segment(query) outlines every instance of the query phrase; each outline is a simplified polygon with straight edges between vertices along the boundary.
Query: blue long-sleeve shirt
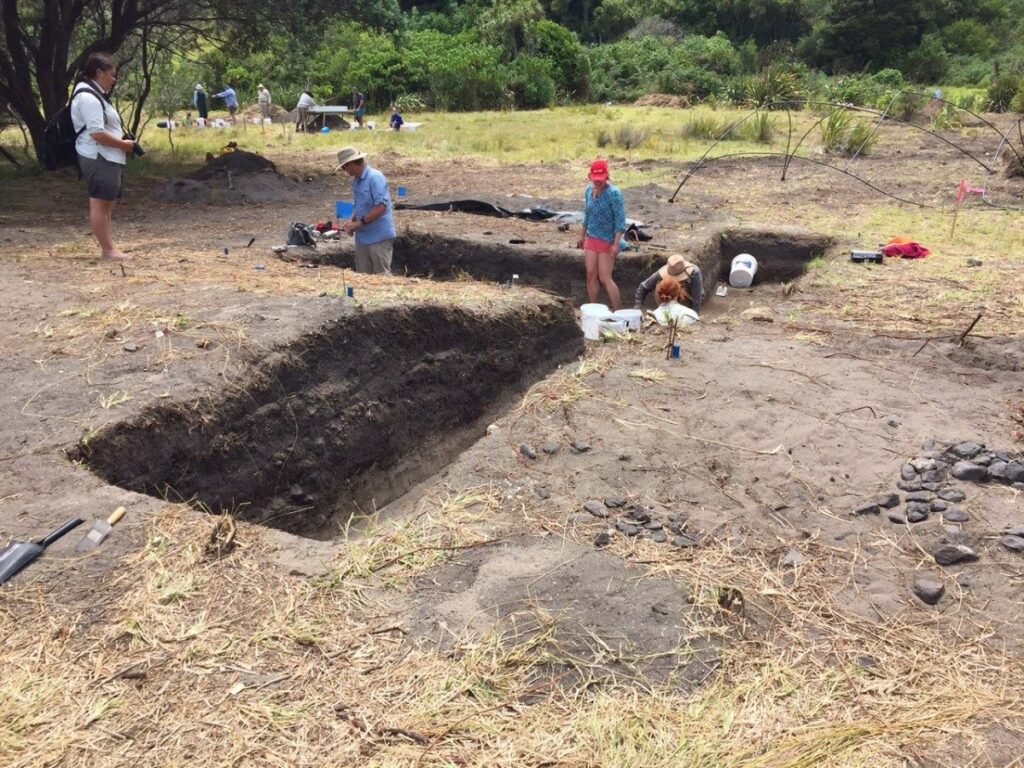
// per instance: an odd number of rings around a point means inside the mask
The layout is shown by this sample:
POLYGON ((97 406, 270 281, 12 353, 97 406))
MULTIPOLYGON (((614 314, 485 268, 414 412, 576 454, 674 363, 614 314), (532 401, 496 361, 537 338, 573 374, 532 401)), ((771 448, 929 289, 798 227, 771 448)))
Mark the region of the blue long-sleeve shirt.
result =
POLYGON ((228 86, 225 90, 214 95, 215 98, 223 98, 226 106, 229 108, 233 107, 238 108, 238 102, 235 90, 228 86))
POLYGON ((623 233, 626 228, 626 218, 623 198, 619 189, 612 184, 608 184, 602 194, 595 199, 593 195, 593 185, 589 185, 585 192, 584 227, 584 234, 613 244, 616 233, 623 233))

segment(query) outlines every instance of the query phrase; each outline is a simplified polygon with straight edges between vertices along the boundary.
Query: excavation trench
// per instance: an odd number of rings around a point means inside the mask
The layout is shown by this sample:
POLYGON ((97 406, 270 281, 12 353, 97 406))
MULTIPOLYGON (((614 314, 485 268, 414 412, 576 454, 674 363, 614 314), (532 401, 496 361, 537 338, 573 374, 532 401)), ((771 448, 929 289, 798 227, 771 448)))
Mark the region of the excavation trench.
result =
MULTIPOLYGON (((113 485, 175 501, 189 501, 211 511, 229 510, 243 519, 315 538, 330 538, 353 513, 375 511, 442 469, 481 435, 484 427, 534 381, 582 353, 583 345, 571 303, 562 298, 524 291, 518 308, 487 312, 429 305, 360 312, 351 309, 261 360, 244 390, 201 405, 171 404, 154 408, 106 430, 71 454, 113 485)), ((478 280, 505 282, 517 273, 523 282, 579 302, 585 294, 579 253, 406 233, 396 245, 396 270, 445 280, 469 275, 478 280)), ((734 254, 747 251, 759 257, 758 282, 789 280, 801 274, 807 261, 827 248, 827 239, 799 230, 731 229, 694 242, 685 252, 711 277, 724 275, 734 254)), ((638 283, 664 262, 665 253, 641 256, 630 252, 616 263, 616 277, 627 300, 638 283)), ((324 262, 344 267, 352 256, 343 246, 317 250, 324 262)))
POLYGON ((246 390, 200 406, 177 404, 149 409, 134 419, 107 429, 76 454, 109 483, 141 493, 196 503, 211 511, 231 510, 240 518, 311 537, 327 538, 337 533, 339 525, 355 511, 369 512, 390 502, 444 467, 483 433, 483 426, 530 384, 582 352, 582 340, 569 303, 544 297, 539 303, 487 314, 428 305, 343 314, 318 331, 272 353, 256 366, 246 390))

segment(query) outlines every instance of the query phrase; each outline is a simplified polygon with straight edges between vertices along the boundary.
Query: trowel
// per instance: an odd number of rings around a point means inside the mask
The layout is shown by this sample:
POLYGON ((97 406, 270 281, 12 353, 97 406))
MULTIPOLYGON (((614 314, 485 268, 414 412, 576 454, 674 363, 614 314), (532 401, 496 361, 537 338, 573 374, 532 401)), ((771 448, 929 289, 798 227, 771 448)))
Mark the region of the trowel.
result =
POLYGON ((121 520, 126 512, 126 508, 122 506, 116 509, 106 520, 96 520, 92 527, 86 535, 75 547, 75 552, 87 552, 92 550, 98 546, 110 533, 114 525, 121 520))

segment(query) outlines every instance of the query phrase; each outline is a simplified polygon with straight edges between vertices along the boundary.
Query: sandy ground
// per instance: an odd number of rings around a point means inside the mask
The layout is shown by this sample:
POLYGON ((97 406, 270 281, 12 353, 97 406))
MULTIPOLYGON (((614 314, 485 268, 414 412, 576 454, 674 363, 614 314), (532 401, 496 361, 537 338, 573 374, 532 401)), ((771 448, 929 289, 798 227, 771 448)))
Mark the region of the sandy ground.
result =
MULTIPOLYGON (((856 515, 854 510, 884 494, 907 494, 897 487, 902 465, 941 444, 974 440, 993 450, 1020 451, 1014 408, 1024 397, 1019 371, 1024 348, 1015 337, 921 344, 932 333, 891 334, 833 319, 793 320, 820 296, 799 281, 793 293, 769 284, 710 303, 704 323, 684 335, 681 360, 665 360, 663 335, 649 328, 632 340, 590 345, 583 359, 538 382, 446 469, 380 511, 374 523, 357 525, 352 536, 374 536, 375 525, 416 519, 424 499, 484 487, 499 501, 473 529, 489 541, 418 575, 415 589, 389 596, 392 621, 415 647, 450 649, 452 637, 485 636, 497 627, 518 639, 538 632, 537 612, 558 617, 556 672, 571 658, 585 661, 590 675, 700 686, 715 672, 722 633, 710 630, 693 606, 699 585, 678 576, 708 551, 764 571, 759 582, 731 582, 724 567, 717 587, 723 609, 740 612, 745 630, 777 644, 813 639, 818 625, 792 619, 800 604, 824 621, 854 627, 837 657, 858 658, 857 637, 914 625, 953 645, 964 633, 1019 654, 1023 557, 999 543, 1005 528, 1024 525, 1020 491, 1003 484, 948 481, 966 497, 955 504, 967 518, 952 524, 936 510, 920 524, 890 522, 887 509, 856 515), (978 561, 941 567, 933 557, 943 546, 970 546, 978 561), (912 591, 923 576, 942 583, 945 594, 933 607, 912 591), (606 519, 584 511, 591 501, 608 502, 606 519), (793 596, 783 617, 775 601, 782 590, 793 596), (637 536, 622 530, 654 521, 637 536)), ((46 178, 0 217, 0 365, 5 383, 0 414, 0 530, 6 539, 35 536, 74 514, 91 521, 124 504, 130 513, 97 555, 75 557, 76 534, 58 543, 18 581, 55 608, 104 612, 89 587, 115 575, 122 558, 137 553, 166 502, 107 485, 65 454, 81 440, 160 403, 195 404, 244 385, 251 365, 338 314, 337 298, 323 294, 341 280, 327 267, 312 271, 278 261, 268 248, 282 240, 288 223, 328 216, 342 178, 305 175, 314 161, 281 163, 300 187, 270 205, 168 207, 134 190, 116 217, 117 235, 135 256, 126 269, 94 259, 79 192, 69 184, 46 178)), ((478 190, 571 202, 578 169, 527 166, 502 170, 463 164, 455 171, 387 155, 378 161, 395 184, 404 182, 425 198, 478 190)), ((749 221, 757 207, 749 191, 756 165, 719 162, 652 244, 667 250, 722 221, 749 221)), ((814 225, 831 205, 864 211, 877 202, 856 182, 806 175, 770 210, 771 223, 814 225)), ((576 234, 542 224, 433 213, 407 213, 399 223, 446 234, 472 233, 573 246, 576 234)), ((273 557, 300 579, 323 575, 346 550, 343 542, 313 542, 271 531, 273 557)), ((1019 724, 1004 723, 979 744, 922 759, 921 765, 1009 765, 1020 750, 1019 724)), ((652 210, 666 205, 664 186, 641 192, 652 210)), ((390 285, 348 276, 359 291, 387 290, 390 285)), ((188 525, 205 532, 209 519, 196 511, 188 525)))

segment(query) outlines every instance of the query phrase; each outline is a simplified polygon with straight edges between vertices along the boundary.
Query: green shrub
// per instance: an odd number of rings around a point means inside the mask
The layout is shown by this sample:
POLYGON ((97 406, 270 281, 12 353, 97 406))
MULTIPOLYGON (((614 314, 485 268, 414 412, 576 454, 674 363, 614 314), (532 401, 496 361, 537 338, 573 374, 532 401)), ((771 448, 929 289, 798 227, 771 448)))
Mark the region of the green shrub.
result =
POLYGON ((645 143, 649 135, 647 129, 629 124, 617 127, 614 132, 603 129, 597 134, 596 143, 598 148, 603 148, 613 145, 619 148, 629 150, 638 148, 645 143))
POLYGON ((589 63, 584 49, 574 33, 560 25, 546 19, 529 24, 526 29, 526 51, 532 55, 548 61, 551 66, 551 75, 558 93, 578 99, 584 99, 589 96, 590 84, 590 74, 589 63))
POLYGON ((929 100, 927 96, 903 91, 896 93, 888 92, 879 100, 877 107, 882 110, 887 110, 886 114, 901 120, 908 121, 922 109, 929 100))
POLYGON ((902 87, 904 83, 904 78, 902 72, 896 69, 888 68, 878 71, 870 76, 870 80, 879 86, 892 89, 898 89, 902 87))
POLYGON ((829 80, 825 87, 824 100, 828 102, 861 106, 873 103, 876 99, 881 88, 871 77, 863 76, 842 76, 829 80))
POLYGON ((855 120, 850 128, 845 138, 845 145, 842 153, 847 156, 857 155, 862 156, 869 155, 877 141, 878 136, 874 123, 864 120, 855 120))
POLYGON ((822 148, 827 153, 840 155, 845 147, 845 140, 852 124, 852 114, 844 109, 833 109, 822 122, 820 127, 822 148))
POLYGON ((698 114, 690 117, 683 125, 681 129, 682 138, 705 140, 737 140, 742 138, 739 131, 735 129, 731 130, 726 136, 725 132, 732 122, 724 121, 713 115, 703 114, 698 114))
POLYGON ((754 106, 768 106, 782 102, 793 101, 803 98, 800 76, 785 65, 775 64, 764 70, 748 82, 747 89, 747 101, 754 106))
POLYGON ((1009 107, 1010 111, 1020 114, 1020 113, 1024 113, 1024 79, 1022 79, 1017 91, 1010 103, 1009 107))
POLYGON ((949 57, 938 37, 933 34, 926 34, 919 45, 906 56, 903 67, 912 82, 928 84, 942 82, 949 67, 949 57))
POLYGON ((522 109, 540 109, 550 107, 555 101, 555 82, 551 75, 552 66, 547 60, 527 55, 521 54, 514 59, 509 67, 509 87, 515 106, 522 109))
POLYGON ((1014 74, 1003 74, 993 79, 988 89, 988 95, 987 110, 994 112, 1006 112, 1009 108, 1021 85, 1021 77, 1014 74))

